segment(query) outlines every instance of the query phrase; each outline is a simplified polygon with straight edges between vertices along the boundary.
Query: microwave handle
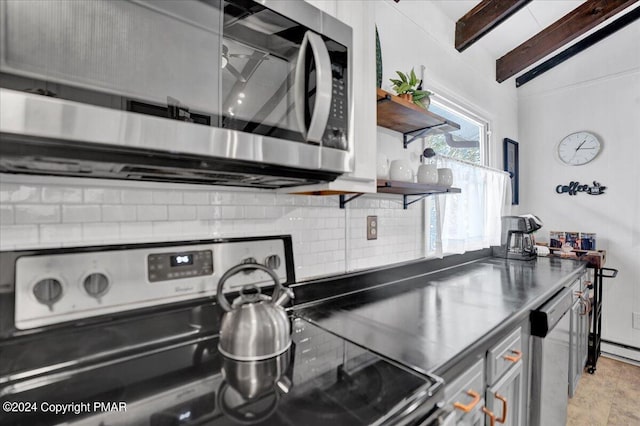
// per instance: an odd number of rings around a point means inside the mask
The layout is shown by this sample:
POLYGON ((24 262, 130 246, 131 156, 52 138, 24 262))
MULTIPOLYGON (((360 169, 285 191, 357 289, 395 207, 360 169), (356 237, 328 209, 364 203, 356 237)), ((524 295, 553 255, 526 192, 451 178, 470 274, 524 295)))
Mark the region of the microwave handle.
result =
POLYGON ((296 115, 298 123, 305 140, 315 142, 321 142, 325 131, 328 120, 331 107, 332 95, 332 76, 331 63, 328 51, 322 37, 311 31, 307 31, 301 44, 296 66, 294 86, 295 88, 295 103, 296 115), (305 120, 305 101, 306 97, 305 88, 305 81, 307 77, 305 71, 306 49, 307 44, 311 47, 316 65, 316 76, 317 83, 314 110, 309 127, 306 129, 305 120))

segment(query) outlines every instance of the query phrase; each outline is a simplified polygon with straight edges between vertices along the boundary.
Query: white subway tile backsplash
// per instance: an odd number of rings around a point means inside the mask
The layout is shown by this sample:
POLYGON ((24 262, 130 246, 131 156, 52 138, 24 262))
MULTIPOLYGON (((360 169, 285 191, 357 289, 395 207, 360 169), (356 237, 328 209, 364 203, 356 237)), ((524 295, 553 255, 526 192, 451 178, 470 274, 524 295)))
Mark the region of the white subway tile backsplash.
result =
POLYGON ((180 221, 160 221, 152 223, 153 235, 160 237, 174 237, 183 235, 182 232, 182 227, 180 221))
POLYGON ((234 204, 241 205, 253 205, 257 203, 256 200, 257 194, 248 192, 239 192, 234 195, 234 204))
POLYGON ((197 206, 197 218, 203 220, 212 220, 221 218, 221 207, 212 205, 206 205, 202 206, 197 206))
POLYGON ((302 196, 290 195, 292 194, 277 193, 276 195, 276 199, 275 201, 277 205, 290 206, 294 205, 295 204, 295 200, 297 197, 301 197, 302 196))
POLYGON ((207 221, 202 221, 194 220, 192 221, 182 221, 181 224, 182 235, 186 237, 189 236, 199 238, 209 238, 210 229, 209 225, 207 221))
POLYGON ((179 206, 170 205, 168 208, 168 220, 195 220, 197 216, 197 211, 195 206, 179 206))
POLYGON ((266 207, 265 208, 265 218, 270 219, 275 219, 279 218, 284 215, 284 208, 279 206, 268 206, 266 207))
POLYGON ((36 204, 19 204, 14 206, 15 224, 28 224, 51 223, 55 223, 60 222, 60 206, 56 205, 36 204))
POLYGON ((247 206, 244 210, 246 219, 264 219, 266 216, 265 211, 265 207, 263 206, 259 206, 256 205, 252 206, 247 206))
POLYGON ((0 202, 4 203, 6 202, 17 203, 21 202, 28 203, 41 201, 40 194, 40 188, 28 185, 0 183, 0 202))
POLYGON ((183 201, 185 205, 206 205, 210 203, 209 192, 201 191, 188 191, 183 193, 183 201))
POLYGON ((221 219, 244 219, 244 208, 241 206, 221 206, 221 219))
POLYGON ((229 205, 234 203, 234 196, 233 192, 221 191, 210 192, 210 203, 216 205, 229 205))
POLYGON ((152 191, 138 190, 122 190, 121 195, 121 202, 124 204, 152 204, 153 197, 152 195, 152 191))
POLYGON ((74 243, 82 241, 82 224, 53 224, 49 225, 40 225, 40 241, 43 243, 52 243, 62 245, 65 243, 74 243))
POLYGON ((145 238, 153 236, 153 227, 152 222, 123 222, 119 224, 120 235, 124 238, 132 239, 139 238, 145 238))
POLYGON ((325 249, 331 251, 335 251, 339 250, 339 245, 337 240, 329 240, 325 242, 325 249))
POLYGON ((9 205, 0 205, 0 225, 9 225, 14 223, 14 211, 13 206, 9 205))
POLYGON ((319 236, 319 231, 314 229, 308 229, 301 233, 301 241, 306 243, 307 242, 315 241, 318 240, 319 236))
POLYGON ((118 223, 84 223, 82 226, 82 237, 84 242, 117 240, 120 238, 120 228, 118 223))
POLYGON ((0 226, 0 250, 12 250, 16 249, 37 247, 39 244, 39 229, 38 225, 16 225, 4 226, 0 226))
POLYGON ((114 222, 135 221, 137 217, 137 211, 136 206, 114 205, 102 205, 102 220, 109 222, 114 222))
POLYGON ((274 205, 276 202, 276 194, 270 193, 266 193, 262 192, 264 193, 256 193, 253 201, 255 204, 266 205, 274 205))
POLYGON ((423 211, 419 206, 403 211, 400 197, 380 200, 370 197, 363 197, 349 204, 346 209, 339 209, 337 196, 305 196, 263 191, 238 190, 214 187, 201 189, 185 186, 185 191, 172 184, 163 190, 162 184, 149 185, 133 182, 115 185, 110 181, 88 185, 82 181, 68 186, 58 182, 35 184, 31 181, 23 183, 0 183, 1 223, 0 247, 4 250, 19 248, 40 248, 102 243, 139 242, 260 235, 291 234, 293 238, 297 278, 301 280, 423 257, 422 229, 423 211), (377 241, 366 241, 366 215, 378 215, 380 227, 377 241))
POLYGON ((82 188, 56 186, 52 186, 50 187, 42 187, 42 202, 47 203, 82 203, 82 188))
POLYGON ((84 202, 91 204, 120 204, 121 200, 121 192, 119 189, 103 188, 85 188, 84 191, 84 202))
POLYGON ((178 191, 153 191, 152 195, 152 199, 154 204, 161 204, 165 205, 170 204, 183 204, 183 196, 182 192, 178 191))
POLYGON ((322 196, 309 196, 310 200, 309 199, 309 204, 310 206, 319 207, 324 207, 326 203, 326 197, 322 196))
POLYGON ((299 206, 309 206, 310 204, 310 198, 312 197, 308 196, 300 195, 301 196, 296 196, 294 199, 294 205, 299 206))
POLYGON ((77 222, 101 222, 101 209, 99 205, 62 205, 62 222, 66 223, 77 222))
POLYGON ((143 221, 162 221, 167 220, 168 217, 167 206, 153 205, 154 206, 144 205, 138 205, 137 208, 137 216, 138 220, 143 221))

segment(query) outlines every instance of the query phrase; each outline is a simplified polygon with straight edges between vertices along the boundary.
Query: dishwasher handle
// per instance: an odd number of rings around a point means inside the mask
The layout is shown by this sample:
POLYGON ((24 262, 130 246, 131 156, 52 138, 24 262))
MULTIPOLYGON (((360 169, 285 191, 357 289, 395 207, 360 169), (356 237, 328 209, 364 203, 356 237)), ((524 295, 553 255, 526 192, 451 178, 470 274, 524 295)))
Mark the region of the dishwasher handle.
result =
POLYGON ((531 324, 531 335, 539 337, 545 337, 571 308, 573 304, 573 292, 571 288, 564 288, 552 297, 539 308, 531 312, 530 318, 531 324))

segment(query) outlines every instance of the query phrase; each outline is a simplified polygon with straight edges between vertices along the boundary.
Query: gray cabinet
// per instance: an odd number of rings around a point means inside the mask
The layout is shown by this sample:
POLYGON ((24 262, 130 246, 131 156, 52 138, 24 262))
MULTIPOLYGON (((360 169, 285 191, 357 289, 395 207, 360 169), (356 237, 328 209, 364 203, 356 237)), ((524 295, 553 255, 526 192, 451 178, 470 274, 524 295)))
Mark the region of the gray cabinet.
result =
POLYGON ((485 425, 490 426, 497 424, 512 426, 524 426, 527 418, 524 414, 525 406, 525 373, 528 369, 527 363, 528 341, 526 329, 519 327, 487 351, 487 387, 485 395, 486 405, 483 411, 485 415, 485 425))
POLYGON ((450 383, 445 386, 445 406, 452 410, 453 414, 452 425, 461 426, 484 426, 484 415, 482 410, 485 404, 484 395, 484 360, 481 359, 450 383))
MULTIPOLYGON (((519 426, 524 425, 522 384, 523 380, 523 363, 521 359, 513 365, 493 386, 488 387, 486 395, 486 409, 492 413, 495 418, 495 422, 507 426, 519 426)), ((491 426, 491 415, 487 414, 487 425, 491 426)))

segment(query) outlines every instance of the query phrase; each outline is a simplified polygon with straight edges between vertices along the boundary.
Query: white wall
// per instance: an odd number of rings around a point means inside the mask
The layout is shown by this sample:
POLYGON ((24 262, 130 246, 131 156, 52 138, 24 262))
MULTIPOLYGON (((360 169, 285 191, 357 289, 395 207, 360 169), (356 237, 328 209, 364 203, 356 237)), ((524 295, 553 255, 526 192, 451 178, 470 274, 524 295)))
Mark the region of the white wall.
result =
MULTIPOLYGON (((61 178, 0 175, 0 250, 134 242, 176 240, 244 235, 293 234, 297 279, 304 279, 421 258, 424 254, 423 201, 403 211, 400 196, 362 197, 349 204, 346 210, 338 209, 338 197, 315 197, 283 194, 265 191, 240 191, 232 188, 61 178), (365 232, 367 215, 376 215, 380 218, 378 240, 367 241, 365 232)), ((479 49, 461 55, 453 49, 454 22, 441 13, 432 2, 400 2, 385 1, 362 1, 364 6, 374 8, 381 38, 386 82, 395 70, 406 70, 424 64, 427 68, 425 85, 470 106, 477 106, 493 122, 495 143, 499 148, 503 137, 514 138, 517 134, 515 88, 495 83, 493 60, 479 49)), ((377 145, 388 158, 409 157, 411 152, 402 149, 400 134, 379 128, 377 145)), ((333 14, 341 11, 334 0, 312 2, 333 14)), ((375 149, 376 141, 370 140, 371 149, 375 149)), ((411 150, 420 151, 417 142, 411 150)), ((501 158, 500 150, 493 157, 501 158)))
MULTIPOLYGON (((604 308, 603 335, 605 339, 640 348, 640 329, 632 329, 632 312, 640 312, 640 166, 640 22, 637 21, 518 89, 521 168, 520 211, 538 214, 545 224, 539 235, 548 241, 548 230, 597 232, 597 249, 607 249, 607 266, 618 269, 619 273, 616 279, 604 281, 604 308), (603 150, 595 160, 583 166, 565 166, 557 159, 555 152, 558 143, 565 135, 581 130, 591 131, 599 136, 603 144, 603 150), (575 196, 555 193, 556 185, 577 181, 590 184, 594 179, 607 187, 604 195, 593 196, 582 193, 575 196)), ((640 351, 634 354, 640 359, 640 351)))

